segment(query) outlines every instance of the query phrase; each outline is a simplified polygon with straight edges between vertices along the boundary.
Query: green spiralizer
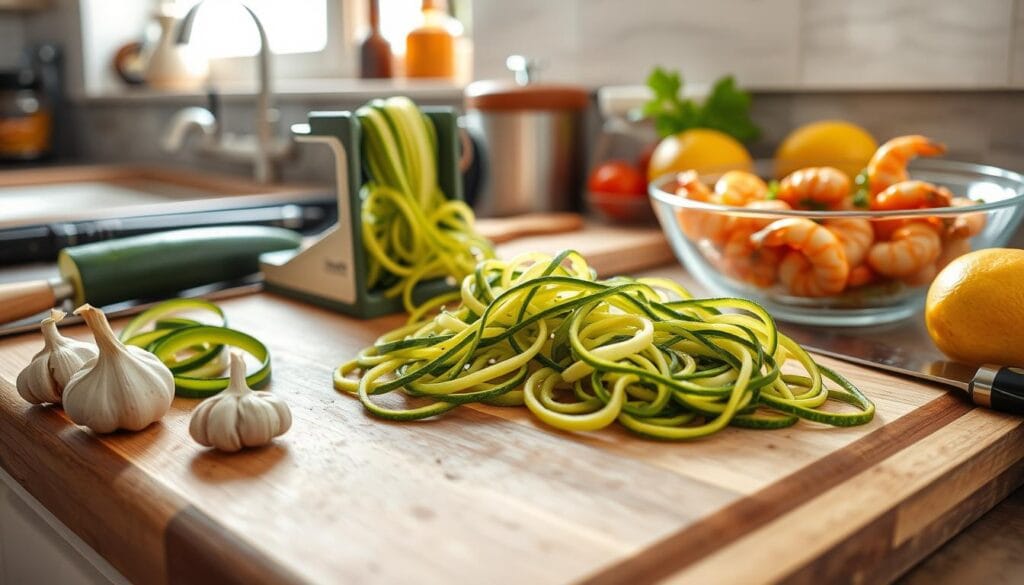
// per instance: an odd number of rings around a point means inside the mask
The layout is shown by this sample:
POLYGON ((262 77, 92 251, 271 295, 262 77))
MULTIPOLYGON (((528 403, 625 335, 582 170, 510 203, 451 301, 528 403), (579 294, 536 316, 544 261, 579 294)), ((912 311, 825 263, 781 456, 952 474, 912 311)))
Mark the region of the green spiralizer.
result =
MULTIPOLYGON (((310 112, 307 123, 293 126, 292 131, 298 142, 323 145, 333 152, 337 189, 338 222, 300 249, 268 253, 259 258, 267 290, 322 306, 360 318, 370 318, 403 311, 401 297, 385 297, 383 290, 372 290, 368 285, 368 261, 363 242, 361 214, 362 207, 361 188, 366 179, 362 157, 362 132, 360 122, 352 111, 310 112)), ((459 145, 456 115, 452 108, 420 108, 435 127, 438 147, 437 158, 439 187, 448 199, 462 200, 462 193, 458 165, 459 145)), ((420 302, 452 289, 442 278, 422 283, 414 291, 414 300, 420 302)))

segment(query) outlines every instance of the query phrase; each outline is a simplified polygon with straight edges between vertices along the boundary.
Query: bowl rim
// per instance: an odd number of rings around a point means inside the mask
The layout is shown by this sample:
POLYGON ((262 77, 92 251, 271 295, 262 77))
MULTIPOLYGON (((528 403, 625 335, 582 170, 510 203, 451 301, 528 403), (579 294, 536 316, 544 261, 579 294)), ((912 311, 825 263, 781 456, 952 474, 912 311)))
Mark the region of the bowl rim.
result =
MULTIPOLYGON (((657 201, 678 209, 689 209, 749 217, 801 217, 813 219, 848 218, 882 219, 916 217, 951 217, 971 213, 985 212, 1024 204, 1024 175, 999 167, 969 162, 938 159, 919 159, 914 162, 914 170, 926 171, 970 173, 983 177, 1003 179, 1017 183, 1015 195, 1002 199, 967 207, 948 207, 905 210, 880 211, 864 210, 771 210, 725 205, 698 201, 678 196, 663 188, 676 177, 677 173, 666 174, 648 183, 648 193, 652 201, 657 201)), ((766 158, 754 163, 767 163, 766 158)))

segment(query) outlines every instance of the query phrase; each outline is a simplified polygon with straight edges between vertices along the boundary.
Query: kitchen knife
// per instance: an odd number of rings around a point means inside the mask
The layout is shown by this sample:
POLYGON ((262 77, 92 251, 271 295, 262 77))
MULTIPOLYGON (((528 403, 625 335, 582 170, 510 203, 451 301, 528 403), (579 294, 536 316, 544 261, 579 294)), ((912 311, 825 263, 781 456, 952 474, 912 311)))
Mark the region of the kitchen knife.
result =
POLYGON ((0 266, 42 261, 51 262, 55 260, 60 250, 72 246, 176 229, 240 225, 263 225, 287 228, 305 233, 316 233, 329 226, 335 215, 336 200, 327 200, 239 208, 75 221, 68 221, 0 228, 0 266))
POLYGON ((295 232, 281 228, 254 226, 232 226, 175 230, 65 248, 57 258, 61 277, 56 279, 0 285, 0 324, 38 313, 71 298, 76 306, 86 302, 99 306, 125 300, 151 298, 173 295, 182 290, 217 282, 236 279, 259 271, 258 258, 262 253, 296 248, 301 245, 301 236, 295 232))
POLYGON ((921 322, 890 328, 884 327, 856 329, 845 332, 810 326, 781 324, 783 331, 812 351, 842 360, 950 386, 962 391, 977 405, 1008 413, 1024 414, 1024 368, 985 364, 979 367, 950 361, 935 349, 921 322))

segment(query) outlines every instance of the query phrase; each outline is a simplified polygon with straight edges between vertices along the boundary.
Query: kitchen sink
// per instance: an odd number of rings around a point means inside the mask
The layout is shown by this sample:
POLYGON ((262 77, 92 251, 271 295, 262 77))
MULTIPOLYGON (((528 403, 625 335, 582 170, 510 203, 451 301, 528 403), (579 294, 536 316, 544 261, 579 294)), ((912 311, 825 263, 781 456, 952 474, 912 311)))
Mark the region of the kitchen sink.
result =
POLYGON ((246 208, 287 203, 301 203, 333 199, 329 187, 305 185, 260 184, 245 178, 164 167, 140 166, 99 165, 95 166, 74 166, 11 170, 0 172, 0 229, 26 225, 172 213, 185 213, 246 208))
POLYGON ((290 184, 261 184, 245 178, 164 167, 103 165, 99 166, 72 166, 0 171, 0 265, 53 260, 62 248, 101 240, 179 228, 232 225, 272 225, 312 234, 330 226, 337 214, 334 187, 290 184))

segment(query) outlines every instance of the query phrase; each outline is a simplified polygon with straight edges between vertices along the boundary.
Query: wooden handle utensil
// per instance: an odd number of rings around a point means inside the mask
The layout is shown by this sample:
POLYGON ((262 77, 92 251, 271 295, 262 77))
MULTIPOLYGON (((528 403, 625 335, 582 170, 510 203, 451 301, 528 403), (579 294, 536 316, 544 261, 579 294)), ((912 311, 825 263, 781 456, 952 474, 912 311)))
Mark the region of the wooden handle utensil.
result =
POLYGON ((38 280, 0 285, 0 323, 5 323, 36 314, 53 307, 58 303, 52 284, 46 280, 38 280))

